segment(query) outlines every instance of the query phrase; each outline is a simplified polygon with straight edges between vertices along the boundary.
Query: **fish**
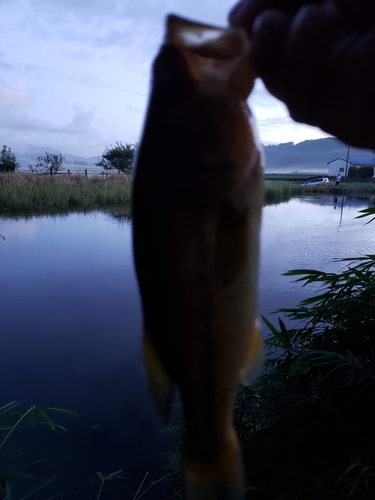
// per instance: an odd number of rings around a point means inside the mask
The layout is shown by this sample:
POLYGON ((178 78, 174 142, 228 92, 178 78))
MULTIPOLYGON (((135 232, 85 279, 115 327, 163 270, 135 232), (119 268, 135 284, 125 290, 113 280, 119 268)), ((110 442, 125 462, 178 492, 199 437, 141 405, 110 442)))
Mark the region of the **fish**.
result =
POLYGON ((264 198, 263 187, 263 156, 252 115, 246 101, 253 87, 256 75, 252 61, 251 44, 242 29, 230 27, 222 28, 171 15, 166 18, 165 38, 153 63, 149 101, 134 169, 132 198, 134 263, 140 292, 143 316, 143 345, 147 376, 154 401, 160 414, 168 418, 176 386, 180 394, 186 431, 185 456, 186 497, 190 500, 239 500, 244 498, 244 483, 241 453, 233 422, 233 411, 239 382, 248 385, 262 370, 263 351, 258 322, 258 276, 261 216, 264 198))

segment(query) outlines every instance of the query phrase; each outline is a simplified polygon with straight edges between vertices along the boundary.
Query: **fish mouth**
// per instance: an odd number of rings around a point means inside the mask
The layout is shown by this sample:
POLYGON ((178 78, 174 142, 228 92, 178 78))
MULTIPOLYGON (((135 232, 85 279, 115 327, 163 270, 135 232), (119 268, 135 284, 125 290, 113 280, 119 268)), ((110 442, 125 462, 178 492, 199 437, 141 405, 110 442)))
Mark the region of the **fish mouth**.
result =
POLYGON ((248 42, 244 33, 241 29, 229 27, 218 27, 192 21, 171 14, 167 18, 166 36, 164 40, 178 47, 184 47, 202 57, 221 60, 223 61, 237 58, 243 53, 244 47, 248 42))
POLYGON ((229 86, 233 95, 241 99, 246 99, 253 87, 256 75, 253 64, 250 42, 246 35, 245 31, 240 28, 211 26, 184 19, 174 15, 168 15, 166 23, 166 37, 153 66, 153 82, 168 82, 173 79, 176 85, 179 79, 181 85, 197 84, 203 93, 212 94, 226 92, 229 86))

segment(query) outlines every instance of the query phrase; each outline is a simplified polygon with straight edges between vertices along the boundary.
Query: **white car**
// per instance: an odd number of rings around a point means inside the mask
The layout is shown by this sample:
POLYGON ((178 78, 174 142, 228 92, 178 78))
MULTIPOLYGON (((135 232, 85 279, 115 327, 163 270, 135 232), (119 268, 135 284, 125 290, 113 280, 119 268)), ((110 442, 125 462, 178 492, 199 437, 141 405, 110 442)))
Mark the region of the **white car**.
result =
POLYGON ((329 179, 326 177, 315 177, 317 178, 313 178, 309 179, 302 184, 302 186, 310 186, 322 184, 327 183, 329 183, 329 179))

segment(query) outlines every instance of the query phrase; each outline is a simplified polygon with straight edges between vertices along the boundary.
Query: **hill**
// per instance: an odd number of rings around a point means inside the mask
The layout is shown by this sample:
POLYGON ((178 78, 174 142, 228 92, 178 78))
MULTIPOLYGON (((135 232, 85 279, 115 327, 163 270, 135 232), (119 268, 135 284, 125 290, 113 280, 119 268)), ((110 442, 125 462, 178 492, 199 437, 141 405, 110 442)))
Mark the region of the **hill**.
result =
MULTIPOLYGON (((298 171, 328 173, 327 161, 328 162, 338 157, 346 157, 348 146, 334 138, 323 138, 325 139, 308 140, 295 144, 291 142, 275 145, 271 145, 263 146, 265 154, 266 164, 266 172, 277 172, 282 173, 298 171)), ((64 168, 73 170, 86 168, 95 169, 95 163, 100 159, 100 155, 88 158, 64 153, 65 159, 64 168)), ((29 145, 23 154, 17 154, 17 159, 20 163, 23 169, 27 169, 27 165, 35 162, 37 156, 43 156, 46 151, 55 154, 61 152, 48 147, 37 147, 29 145)), ((370 158, 374 158, 374 153, 369 150, 360 149, 350 147, 350 156, 355 157, 370 158)))
MULTIPOLYGON (((326 163, 338 157, 346 157, 348 146, 334 138, 323 138, 325 139, 307 140, 297 144, 291 142, 275 145, 263 146, 265 154, 267 171, 275 171, 280 170, 284 172, 303 171, 314 171, 325 172, 329 169, 326 163)), ((354 157, 373 158, 375 154, 370 150, 361 149, 352 147, 350 149, 350 156, 354 157)))
MULTIPOLYGON (((61 151, 48 147, 41 147, 33 146, 29 145, 23 154, 19 153, 16 154, 18 160, 21 165, 21 170, 27 170, 29 164, 34 164, 38 156, 44 156, 46 152, 53 154, 59 154, 61 151)), ((63 166, 65 170, 72 169, 72 165, 82 169, 88 167, 91 169, 96 168, 95 163, 100 159, 100 155, 88 158, 70 154, 68 153, 61 153, 65 157, 65 161, 63 166)), ((73 167, 73 170, 77 169, 73 167)))

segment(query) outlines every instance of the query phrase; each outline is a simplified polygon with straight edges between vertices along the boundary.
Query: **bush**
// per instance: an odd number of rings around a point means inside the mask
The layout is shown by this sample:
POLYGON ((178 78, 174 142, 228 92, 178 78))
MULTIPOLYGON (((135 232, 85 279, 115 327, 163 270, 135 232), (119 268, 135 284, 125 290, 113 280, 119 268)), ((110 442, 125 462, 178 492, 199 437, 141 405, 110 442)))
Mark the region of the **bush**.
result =
POLYGON ((18 162, 14 153, 12 153, 11 148, 4 145, 0 153, 0 171, 5 172, 13 172, 18 169, 20 165, 18 162))
POLYGON ((352 166, 349 168, 348 177, 351 178, 372 178, 374 174, 374 167, 372 166, 366 166, 356 167, 352 166))
POLYGON ((288 328, 280 318, 278 328, 263 318, 272 332, 265 342, 269 352, 266 363, 266 371, 253 389, 242 388, 236 407, 236 423, 245 451, 246 474, 253 488, 250 495, 253 500, 294 499, 298 498, 323 499, 351 498, 361 500, 372 497, 375 491, 375 404, 375 254, 348 260, 348 268, 338 274, 309 270, 294 270, 285 274, 296 278, 304 285, 320 283, 322 287, 321 293, 301 302, 297 307, 278 310, 296 324, 288 328))
POLYGON ((348 172, 348 178, 354 178, 358 176, 358 171, 357 167, 350 166, 348 172))
POLYGON ((372 178, 374 175, 374 167, 372 166, 361 166, 363 167, 359 167, 359 169, 358 176, 361 178, 372 178))
POLYGON ((126 173, 131 173, 133 161, 135 153, 137 146, 136 144, 128 144, 124 145, 120 142, 116 142, 116 147, 106 148, 102 155, 102 159, 95 165, 108 170, 116 169, 121 172, 126 173))
POLYGON ((38 156, 37 161, 34 166, 34 169, 38 172, 42 172, 53 175, 59 172, 63 169, 63 164, 66 158, 62 156, 61 153, 57 154, 51 154, 46 151, 44 156, 38 156))

